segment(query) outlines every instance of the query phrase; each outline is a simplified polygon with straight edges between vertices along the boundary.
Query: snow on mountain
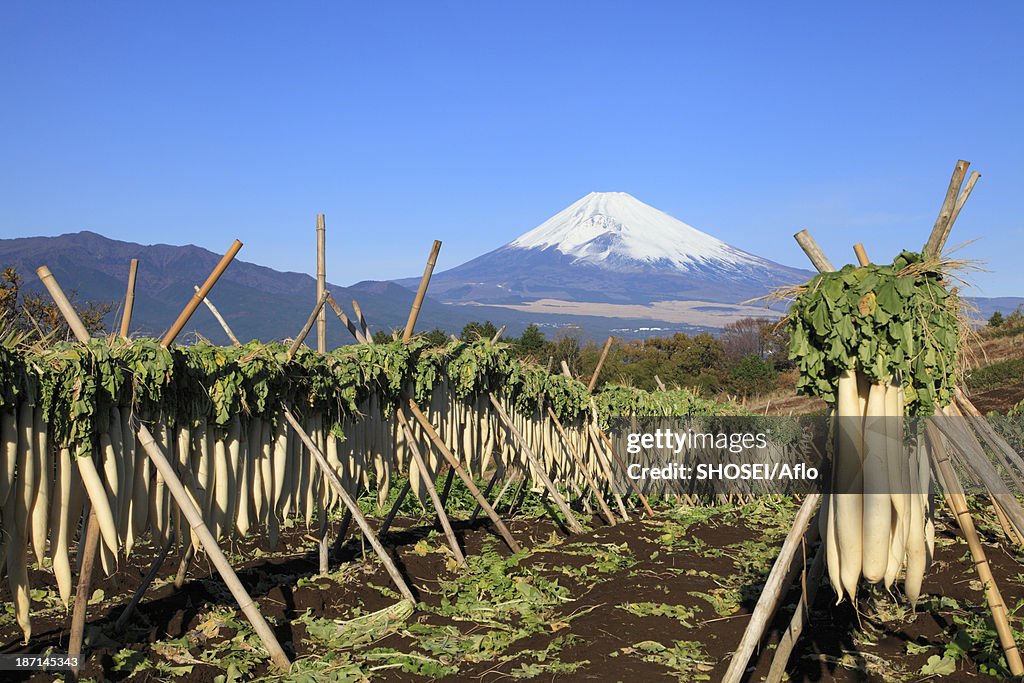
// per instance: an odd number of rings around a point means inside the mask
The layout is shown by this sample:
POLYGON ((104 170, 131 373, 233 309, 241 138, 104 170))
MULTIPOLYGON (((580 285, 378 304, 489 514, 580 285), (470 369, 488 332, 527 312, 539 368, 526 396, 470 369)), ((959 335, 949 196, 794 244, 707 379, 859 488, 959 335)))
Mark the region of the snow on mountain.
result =
POLYGON ((703 263, 717 262, 721 265, 750 266, 763 260, 735 248, 623 192, 592 192, 509 244, 510 248, 533 249, 555 248, 559 252, 583 261, 599 264, 606 261, 624 259, 671 266, 683 270, 689 270, 703 263))
MULTIPOLYGON (((472 305, 542 305, 547 312, 559 308, 560 302, 649 305, 659 302, 707 302, 733 304, 767 294, 774 286, 799 284, 811 277, 809 272, 775 263, 730 245, 622 192, 593 192, 511 242, 449 270, 434 274, 430 286, 432 295, 445 302, 472 305)), ((419 278, 400 281, 404 286, 415 288, 419 278)))

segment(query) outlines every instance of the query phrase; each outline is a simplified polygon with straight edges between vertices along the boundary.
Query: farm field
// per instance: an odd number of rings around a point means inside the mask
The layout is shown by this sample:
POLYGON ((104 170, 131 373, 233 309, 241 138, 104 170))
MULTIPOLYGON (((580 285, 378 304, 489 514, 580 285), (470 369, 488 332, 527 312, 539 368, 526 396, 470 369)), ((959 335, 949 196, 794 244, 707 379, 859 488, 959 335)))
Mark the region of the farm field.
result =
MULTIPOLYGON (((317 577, 316 540, 301 522, 283 534, 285 553, 272 553, 264 544, 240 543, 231 550, 241 577, 296 664, 287 677, 270 671, 253 633, 217 577, 201 562, 179 592, 169 583, 176 563, 167 562, 155 587, 124 634, 114 632, 113 623, 153 556, 152 548, 133 555, 118 584, 111 576, 96 584, 86 641, 94 647, 80 680, 142 681, 323 680, 352 681, 650 680, 715 681, 721 677, 798 506, 789 498, 765 498, 743 505, 683 507, 663 502, 656 517, 607 527, 595 516, 586 534, 568 537, 546 517, 532 493, 510 527, 527 550, 513 556, 484 525, 455 524, 470 561, 467 569, 456 567, 442 537, 425 518, 400 517, 389 540, 420 601, 415 611, 402 610, 378 561, 361 553, 359 539, 351 534, 335 556, 331 574, 317 577)), ((880 591, 860 600, 860 619, 848 604, 835 608, 831 591, 822 590, 789 668, 791 680, 916 681, 941 673, 944 680, 995 681, 1006 677, 979 583, 972 576, 965 544, 940 514, 937 557, 916 610, 880 591)), ((42 589, 32 595, 39 612, 34 652, 42 646, 66 647, 68 617, 53 592, 42 589)), ((1009 605, 1024 599, 1023 556, 986 533, 990 558, 1009 605)), ((768 646, 753 660, 750 681, 762 680, 770 665, 773 643, 788 621, 797 596, 792 590, 769 630, 768 646)), ((10 609, 0 619, 2 652, 25 651, 10 609)), ((7 680, 51 681, 49 673, 7 680)), ((10 605, 6 586, 0 600, 10 605)))

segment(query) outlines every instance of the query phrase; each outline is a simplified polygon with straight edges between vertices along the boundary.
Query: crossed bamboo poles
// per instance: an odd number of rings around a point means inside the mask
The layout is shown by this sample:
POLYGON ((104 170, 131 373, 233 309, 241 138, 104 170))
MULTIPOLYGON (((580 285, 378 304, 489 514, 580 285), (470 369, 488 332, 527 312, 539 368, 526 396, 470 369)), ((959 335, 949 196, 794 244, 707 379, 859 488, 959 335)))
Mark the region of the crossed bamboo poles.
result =
MULTIPOLYGON (((1024 511, 993 467, 976 436, 971 434, 962 420, 949 420, 948 417, 982 417, 959 387, 944 417, 929 420, 925 428, 933 471, 949 506, 968 544, 976 569, 985 588, 987 600, 1008 667, 1015 678, 1024 675, 1024 666, 1008 620, 1008 614, 967 506, 963 488, 951 463, 953 454, 975 475, 987 491, 998 519, 1010 540, 1019 543, 1024 536, 1024 511)), ((743 679, 750 657, 761 641, 779 603, 797 573, 792 570, 797 549, 811 543, 814 512, 820 500, 820 493, 807 496, 775 562, 746 629, 723 679, 724 683, 738 683, 743 679)), ((767 679, 768 683, 780 683, 785 675, 787 664, 814 602, 824 569, 823 544, 818 547, 807 572, 805 587, 792 618, 776 649, 767 679)), ((959 160, 956 164, 937 218, 923 250, 925 256, 938 257, 945 245, 954 223, 981 175, 976 171, 963 183, 970 162, 959 160)), ((1013 449, 983 420, 976 419, 975 429, 994 452, 1000 463, 1020 487, 1020 479, 1014 474, 1008 459, 1024 474, 1024 463, 1013 449)), ((835 268, 807 230, 801 230, 794 237, 818 272, 833 272, 835 268)), ((853 246, 859 265, 865 266, 871 263, 862 244, 853 246)))
MULTIPOLYGON (((264 645, 274 665, 282 671, 290 667, 290 661, 257 606, 239 580, 204 521, 190 477, 185 483, 144 424, 135 418, 134 425, 137 439, 166 485, 190 527, 264 645)), ((395 414, 406 437, 454 556, 462 565, 466 561, 444 509, 443 497, 438 495, 412 433, 406 408, 450 467, 444 494, 457 474, 510 549, 515 553, 521 549, 498 514, 413 399, 407 396, 405 404, 399 406, 395 414)), ((347 509, 346 518, 354 519, 405 600, 415 606, 416 600, 409 586, 356 503, 287 404, 281 402, 282 413, 322 471, 325 479, 347 509)), ((317 214, 317 305, 290 347, 286 359, 291 360, 316 322, 318 329, 318 352, 326 351, 325 306, 328 302, 341 322, 361 344, 374 343, 358 302, 352 301, 358 327, 345 314, 325 288, 324 215, 317 214)), ((87 602, 101 530, 96 511, 104 506, 93 504, 87 522, 69 641, 69 656, 80 656, 84 630, 87 602)), ((236 239, 201 287, 195 287, 195 293, 160 342, 165 349, 170 346, 200 305, 205 303, 235 346, 241 344, 208 295, 243 245, 236 239)), ((541 482, 574 534, 585 531, 548 475, 546 469, 493 393, 488 392, 489 402, 526 457, 529 471, 541 482)), ((84 344, 92 338, 49 269, 44 265, 36 271, 76 338, 84 344)), ((563 445, 579 468, 610 525, 617 522, 602 493, 551 407, 546 407, 563 445)), ((172 532, 143 580, 117 620, 116 628, 123 628, 153 580, 176 540, 172 532)), ((441 244, 435 240, 403 334, 403 342, 410 342, 441 244)), ((119 335, 127 339, 133 310, 138 261, 132 258, 119 335)), ((599 433, 609 456, 620 462, 606 434, 598 428, 595 422, 586 429, 598 453, 602 451, 599 433)), ((321 573, 327 570, 327 520, 322 509, 319 553, 321 573)), ((194 548, 190 544, 183 554, 174 585, 180 588, 194 548)), ((629 518, 606 463, 597 455, 625 520, 629 518)), ((611 344, 609 339, 587 390, 592 391, 611 344)), ((653 513, 644 495, 632 484, 649 515, 653 513)), ((393 518, 400 499, 380 530, 382 534, 393 518)))

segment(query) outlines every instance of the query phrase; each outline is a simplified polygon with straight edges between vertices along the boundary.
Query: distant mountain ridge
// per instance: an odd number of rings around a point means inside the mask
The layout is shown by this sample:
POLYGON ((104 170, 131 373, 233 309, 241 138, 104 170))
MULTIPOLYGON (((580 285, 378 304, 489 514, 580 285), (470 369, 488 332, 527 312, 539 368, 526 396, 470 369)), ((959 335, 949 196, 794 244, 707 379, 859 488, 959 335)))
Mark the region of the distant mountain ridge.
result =
MULTIPOLYGON (((194 293, 193 286, 203 282, 222 256, 197 246, 145 245, 110 239, 94 232, 85 231, 52 237, 0 239, 0 268, 14 266, 21 274, 25 288, 38 291, 42 288, 34 269, 46 264, 66 291, 76 291, 79 299, 120 304, 124 298, 130 259, 140 259, 132 324, 133 333, 156 337, 165 331, 194 293)), ((283 272, 235 258, 210 295, 239 338, 269 340, 293 337, 305 322, 315 302, 315 278, 303 273, 283 272)), ((416 331, 425 331, 437 327, 457 334, 467 322, 489 319, 508 326, 509 334, 517 334, 533 321, 539 324, 553 337, 557 325, 580 324, 587 335, 599 337, 622 325, 618 320, 584 316, 569 318, 522 313, 502 308, 443 305, 428 295, 422 307, 416 331)), ((372 331, 404 328, 415 293, 391 281, 365 281, 346 287, 327 284, 335 299, 351 314, 350 300, 358 300, 372 331)), ((217 343, 228 343, 227 337, 206 307, 201 306, 184 332, 197 332, 217 343)), ((330 347, 354 342, 332 314, 328 323, 328 343, 330 347)), ((637 326, 660 326, 656 320, 629 321, 637 326)), ((114 313, 108 323, 108 330, 117 326, 114 313)))

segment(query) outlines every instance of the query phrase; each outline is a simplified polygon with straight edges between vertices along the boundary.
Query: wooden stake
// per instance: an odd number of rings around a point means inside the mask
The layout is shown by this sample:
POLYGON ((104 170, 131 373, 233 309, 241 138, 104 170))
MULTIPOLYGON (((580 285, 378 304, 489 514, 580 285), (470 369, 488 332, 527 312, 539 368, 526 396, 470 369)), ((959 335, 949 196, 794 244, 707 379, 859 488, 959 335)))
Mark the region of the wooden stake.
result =
MULTIPOLYGON (((207 307, 221 326, 231 342, 235 346, 240 346, 241 344, 219 311, 208 297, 204 297, 203 301, 207 307)), ((201 292, 199 286, 194 285, 195 292, 197 293, 201 292)))
POLYGON ((804 498, 793 525, 772 568, 737 649, 723 678, 723 683, 738 683, 743 679, 749 659, 761 640, 765 629, 770 621, 786 588, 785 579, 790 570, 797 548, 801 547, 802 540, 809 523, 813 520, 820 498, 820 493, 813 493, 804 498))
POLYGON ((532 467, 535 476, 539 478, 564 516, 569 527, 574 533, 584 533, 584 529, 575 517, 564 499, 554 486, 547 474, 542 463, 533 452, 528 445, 525 438, 515 426, 504 409, 492 393, 488 392, 488 398, 502 421, 518 442, 532 467))
POLYGON ((151 566, 143 580, 137 587, 128 603, 115 623, 114 628, 117 633, 123 632, 136 608, 149 586, 153 583, 159 570, 176 541, 174 530, 172 529, 169 534, 168 540, 151 566))
POLYGON ((925 426, 934 467, 940 476, 945 489, 948 493, 947 501, 951 504, 955 516, 971 552, 978 575, 985 588, 986 597, 1006 660, 1011 673, 1016 677, 1024 675, 1024 664, 1019 653, 1008 618, 1008 611, 992 574, 983 546, 980 541, 967 505, 965 496, 953 469, 942 436, 931 419, 925 426))
POLYGON ((654 378, 659 390, 663 391, 667 390, 665 385, 658 375, 654 375, 654 378))
POLYGON ((347 316, 332 296, 328 294, 327 302, 334 311, 336 315, 342 323, 359 344, 364 344, 369 343, 352 321, 347 316))
POLYGON ((801 634, 806 621, 814 604, 816 596, 825 568, 825 542, 819 545, 807 574, 802 594, 798 602, 790 623, 783 635, 775 652, 767 679, 767 683, 781 683, 786 672, 786 668, 793 650, 801 634))
POLYGON ((187 323, 202 301, 209 293, 243 245, 239 240, 235 240, 229 249, 215 267, 200 289, 192 298, 179 315, 177 319, 161 341, 161 346, 167 349, 187 323))
POLYGON ((926 256, 936 257, 940 255, 942 245, 945 239, 946 231, 946 226, 949 222, 955 208, 957 196, 970 162, 963 160, 957 160, 942 205, 928 240, 922 250, 926 256))
POLYGON ((267 650, 274 665, 281 670, 287 670, 290 666, 290 661, 253 600, 242 585, 203 519, 201 513, 179 479, 174 469, 155 441, 148 429, 143 423, 136 421, 135 426, 139 442, 157 470, 191 528, 193 536, 198 539, 208 558, 214 566, 267 650))
POLYGON ((853 248, 857 258, 860 266, 866 266, 870 265, 870 261, 867 255, 863 244, 858 242, 854 246, 853 248))
POLYGON ((438 254, 442 244, 440 240, 434 240, 430 254, 410 312, 402 340, 407 345, 411 339, 420 310, 436 261, 438 254))
POLYGON ((86 343, 90 338, 90 334, 75 311, 49 269, 45 265, 37 268, 36 272, 51 296, 75 337, 82 343, 86 343))
POLYGON ((793 236, 801 247, 812 263, 820 272, 832 272, 836 270, 808 231, 806 229, 800 231, 793 236))
POLYGON ((128 340, 130 324, 132 316, 134 303, 137 271, 139 260, 133 258, 130 262, 130 267, 124 308, 121 321, 120 330, 120 336, 128 340))
POLYGON ((289 362, 292 359, 305 339, 324 306, 329 293, 325 291, 320 297, 313 311, 301 331, 293 341, 288 350, 286 358, 289 362))
POLYGON ((372 334, 371 334, 367 323, 360 307, 356 300, 352 300, 353 311, 360 326, 364 339, 366 340, 365 343, 370 344, 374 343, 372 334))
POLYGON ((496 344, 500 340, 506 329, 506 325, 502 325, 496 332, 492 338, 490 344, 496 344))
POLYGON ((453 554, 459 564, 465 566, 466 560, 460 547, 442 503, 431 478, 425 461, 416 442, 415 438, 403 411, 400 409, 396 411, 396 416, 405 434, 407 444, 410 449, 412 456, 420 471, 420 477, 427 491, 453 554))
MULTIPOLYGON (((500 473, 496 470, 482 493, 483 497, 486 499, 492 491, 493 487, 497 481, 499 474, 500 473)), ((480 511, 482 510, 482 505, 478 502, 472 514, 469 519, 468 523, 471 527, 475 523, 480 511)))
MULTIPOLYGON (((328 533, 329 525, 325 495, 320 495, 318 501, 319 550, 318 557, 320 575, 326 575, 329 570, 329 552, 328 533)), ((326 291, 325 234, 325 217, 322 212, 316 215, 317 277, 317 295, 318 301, 323 298, 326 291)), ((317 353, 326 354, 326 330, 327 312, 325 306, 320 305, 317 320, 317 353)))
POLYGON ((599 359, 587 388, 588 393, 592 393, 596 385, 600 372, 608 354, 614 338, 610 336, 606 341, 599 359))
POLYGON ((954 223, 963 207, 970 195, 977 181, 982 175, 974 170, 971 174, 958 198, 953 211, 943 230, 942 236, 937 246, 940 254, 950 234, 954 223))
POLYGON ((379 529, 378 534, 382 536, 387 533, 397 514, 401 506, 411 489, 411 483, 407 478, 388 514, 379 529))
POLYGON ((415 606, 416 600, 394 562, 386 551, 356 503, 345 489, 323 454, 296 419, 286 404, 282 403, 282 410, 286 419, 298 435, 313 457, 330 484, 352 515, 363 534, 368 540, 403 597, 415 606))
MULTIPOLYGON (((89 515, 84 537, 84 547, 81 566, 75 595, 69 639, 68 652, 69 657, 81 661, 81 656, 87 607, 91 591, 91 578, 99 541, 99 524, 95 510, 91 510, 89 515)), ((72 671, 77 677, 78 667, 73 667, 72 671)))
MULTIPOLYGON (((173 467, 156 444, 145 425, 136 420, 134 426, 139 441, 191 526, 193 533, 199 540, 243 611, 266 648, 275 666, 284 670, 288 669, 290 662, 260 612, 244 589, 217 545, 209 529, 204 525, 201 514, 179 479, 173 467)), ((88 334, 52 274, 43 266, 38 272, 71 327, 82 342, 88 341, 88 334), (62 307, 61 302, 68 306, 62 307)), ((90 526, 96 529, 91 538, 87 528, 85 541, 86 545, 79 585, 85 588, 84 600, 87 604, 91 572, 98 542, 98 524, 93 511, 90 515, 90 526)), ((77 642, 69 644, 69 652, 73 646, 81 652, 81 632, 84 628, 84 606, 83 611, 77 618, 81 621, 77 642)), ((207 282, 211 289, 219 274, 215 272, 207 282)), ((182 326, 189 318, 178 316, 182 326)), ((173 337, 164 337, 168 344, 173 341, 173 337)), ((76 632, 73 614, 72 634, 76 632)), ((84 597, 80 594, 76 594, 76 602, 84 597)), ((225 269, 228 261, 222 263, 225 269)))
MULTIPOLYGON (((625 475, 627 471, 627 467, 615 451, 614 447, 609 437, 605 432, 595 425, 595 428, 603 441, 607 451, 615 461, 625 475)), ((647 514, 651 517, 656 516, 650 505, 648 500, 631 477, 626 476, 626 479, 634 493, 638 496, 647 514)))
POLYGON ((614 515, 604 499, 603 493, 586 466, 580 453, 574 449, 564 428, 553 409, 548 404, 547 411, 560 436, 562 444, 583 475, 588 485, 595 496, 603 514, 610 526, 614 526, 618 523, 614 515))
POLYGON ((586 433, 594 452, 594 456, 602 470, 624 521, 631 521, 624 503, 622 494, 619 490, 613 474, 607 461, 607 453, 605 453, 599 438, 596 434, 596 429, 592 423, 587 422, 585 427, 586 433))
POLYGON ((413 399, 409 397, 408 406, 413 416, 425 431, 434 446, 442 455, 470 492, 478 504, 486 513, 512 552, 519 552, 521 549, 500 517, 479 490, 472 478, 466 471, 462 464, 445 444, 434 427, 422 412, 413 399))
MULTIPOLYGON (((325 217, 323 213, 318 213, 316 217, 317 259, 317 300, 321 298, 326 290, 325 251, 325 217)), ((321 305, 317 319, 317 352, 326 354, 326 311, 321 305)))

